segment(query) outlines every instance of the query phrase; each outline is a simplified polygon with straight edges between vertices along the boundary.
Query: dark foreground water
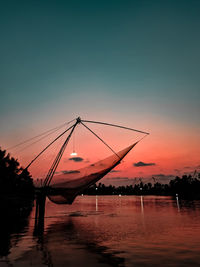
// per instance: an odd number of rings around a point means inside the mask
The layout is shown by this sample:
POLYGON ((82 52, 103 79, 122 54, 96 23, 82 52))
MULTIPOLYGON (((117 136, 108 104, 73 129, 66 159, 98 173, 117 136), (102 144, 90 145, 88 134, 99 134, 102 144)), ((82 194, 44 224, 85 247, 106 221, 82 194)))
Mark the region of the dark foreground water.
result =
POLYGON ((169 197, 164 197, 146 196, 142 198, 139 196, 98 196, 97 198, 92 196, 79 196, 71 206, 65 205, 55 205, 47 200, 46 209, 44 231, 34 229, 34 208, 28 219, 23 221, 13 219, 12 222, 8 222, 7 227, 4 225, 5 229, 1 229, 0 266, 88 266, 200 266, 200 201, 186 202, 182 202, 178 208, 177 202, 169 197))

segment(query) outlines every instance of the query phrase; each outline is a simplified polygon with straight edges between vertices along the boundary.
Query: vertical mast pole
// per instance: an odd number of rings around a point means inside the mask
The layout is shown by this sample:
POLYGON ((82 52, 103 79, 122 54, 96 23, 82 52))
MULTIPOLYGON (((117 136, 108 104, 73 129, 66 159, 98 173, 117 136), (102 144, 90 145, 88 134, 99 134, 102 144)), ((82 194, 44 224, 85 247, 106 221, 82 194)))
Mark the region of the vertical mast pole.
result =
POLYGON ((50 169, 49 170, 47 175, 44 181, 43 186, 44 187, 49 186, 50 183, 61 159, 63 154, 70 139, 73 132, 74 132, 75 128, 81 121, 80 117, 79 116, 76 120, 76 122, 72 127, 72 129, 70 133, 66 139, 60 150, 55 159, 50 169))

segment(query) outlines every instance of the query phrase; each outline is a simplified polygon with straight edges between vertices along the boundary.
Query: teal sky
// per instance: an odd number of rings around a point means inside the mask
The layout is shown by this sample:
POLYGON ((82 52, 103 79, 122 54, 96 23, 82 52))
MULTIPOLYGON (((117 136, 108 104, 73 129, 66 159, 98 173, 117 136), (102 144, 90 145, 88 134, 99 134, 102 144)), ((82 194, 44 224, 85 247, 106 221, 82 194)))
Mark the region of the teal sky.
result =
POLYGON ((106 120, 110 122, 132 122, 128 125, 152 131, 155 124, 160 124, 180 125, 181 130, 194 131, 199 131, 200 97, 200 33, 200 1, 169 0, 145 1, 112 0, 86 1, 45 1, 41 0, 11 1, 0 2, 0 81, 1 103, 0 108, 1 140, 6 147, 9 143, 9 138, 18 138, 28 136, 34 128, 45 130, 47 126, 51 127, 79 115, 89 119, 106 120))

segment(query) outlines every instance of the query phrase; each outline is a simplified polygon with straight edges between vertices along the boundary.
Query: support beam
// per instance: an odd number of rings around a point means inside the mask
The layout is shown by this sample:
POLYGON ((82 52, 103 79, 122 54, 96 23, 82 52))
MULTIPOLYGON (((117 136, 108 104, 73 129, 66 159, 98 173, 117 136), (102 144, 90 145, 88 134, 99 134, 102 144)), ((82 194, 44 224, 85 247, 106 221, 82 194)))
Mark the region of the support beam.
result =
POLYGON ((81 124, 87 129, 94 135, 104 144, 120 159, 121 159, 119 156, 107 143, 94 132, 81 121, 81 124))
POLYGON ((72 126, 68 128, 68 129, 63 132, 58 136, 48 145, 31 161, 26 167, 25 169, 28 169, 36 159, 46 151, 50 146, 62 136, 68 131, 73 128, 74 125, 72 125, 72 126))
POLYGON ((51 181, 61 159, 63 154, 70 139, 72 134, 74 131, 76 127, 81 121, 81 119, 79 118, 77 118, 76 123, 71 127, 72 129, 70 133, 66 139, 60 150, 55 159, 45 179, 43 185, 43 187, 48 187, 51 181))
POLYGON ((122 126, 114 124, 107 123, 103 122, 92 121, 88 120, 82 120, 82 122, 91 123, 100 124, 110 126, 116 127, 124 129, 133 131, 141 133, 148 135, 150 134, 147 132, 142 131, 135 129, 122 126))

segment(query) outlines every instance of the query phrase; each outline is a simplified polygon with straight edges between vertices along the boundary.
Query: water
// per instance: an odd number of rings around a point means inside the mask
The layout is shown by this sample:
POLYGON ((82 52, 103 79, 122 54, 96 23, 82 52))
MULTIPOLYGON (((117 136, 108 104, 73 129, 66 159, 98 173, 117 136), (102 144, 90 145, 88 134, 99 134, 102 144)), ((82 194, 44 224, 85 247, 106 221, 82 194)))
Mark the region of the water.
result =
POLYGON ((14 227, 11 232, 7 226, 3 231, 1 228, 1 238, 4 231, 4 242, 0 242, 1 247, 0 254, 0 266, 82 266, 187 266, 200 266, 200 201, 186 202, 180 202, 177 207, 177 201, 167 197, 146 196, 142 197, 138 196, 97 196, 79 196, 71 206, 67 205, 56 205, 47 200, 46 207, 44 231, 38 232, 34 231, 34 207, 26 223, 13 220, 12 225, 18 224, 22 227, 14 227))

